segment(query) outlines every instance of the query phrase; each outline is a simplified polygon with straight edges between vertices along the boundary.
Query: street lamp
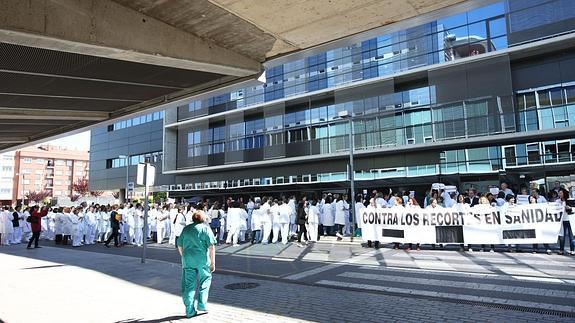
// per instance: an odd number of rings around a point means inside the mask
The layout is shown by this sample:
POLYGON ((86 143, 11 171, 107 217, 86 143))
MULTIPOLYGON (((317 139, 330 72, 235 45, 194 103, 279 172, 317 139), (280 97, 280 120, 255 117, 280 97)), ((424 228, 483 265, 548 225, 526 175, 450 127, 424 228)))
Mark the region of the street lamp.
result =
POLYGON ((351 221, 350 225, 352 229, 351 238, 352 243, 354 238, 355 232, 355 216, 356 218, 355 209, 355 194, 354 171, 354 137, 353 118, 347 110, 343 110, 338 113, 338 115, 341 119, 345 119, 349 120, 349 126, 350 130, 349 135, 349 162, 348 169, 350 184, 350 207, 351 221))
POLYGON ((24 173, 16 173, 15 175, 19 177, 19 178, 21 177, 20 183, 21 183, 22 189, 22 193, 21 202, 23 208, 24 206, 24 191, 25 193, 24 186, 24 173))
POLYGON ((125 155, 119 155, 118 158, 123 159, 125 159, 126 173, 126 178, 125 197, 125 201, 123 202, 127 202, 128 200, 128 190, 129 172, 129 156, 125 155))

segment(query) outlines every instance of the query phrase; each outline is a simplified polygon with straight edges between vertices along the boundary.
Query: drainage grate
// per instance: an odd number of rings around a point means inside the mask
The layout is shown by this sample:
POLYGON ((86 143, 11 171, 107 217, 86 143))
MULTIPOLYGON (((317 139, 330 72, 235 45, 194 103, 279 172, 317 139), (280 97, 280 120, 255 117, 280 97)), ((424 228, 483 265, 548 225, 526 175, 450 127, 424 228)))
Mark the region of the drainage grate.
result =
POLYGON ((234 290, 239 290, 252 289, 257 287, 261 284, 256 283, 244 282, 239 282, 241 283, 237 283, 229 284, 224 286, 225 289, 234 290))
POLYGON ((497 304, 481 302, 477 302, 464 300, 450 300, 449 302, 460 304, 464 304, 471 305, 488 307, 523 312, 527 312, 539 314, 550 315, 554 316, 574 318, 575 317, 575 313, 571 312, 567 312, 556 310, 551 309, 547 309, 531 308, 513 305, 507 304, 497 304))

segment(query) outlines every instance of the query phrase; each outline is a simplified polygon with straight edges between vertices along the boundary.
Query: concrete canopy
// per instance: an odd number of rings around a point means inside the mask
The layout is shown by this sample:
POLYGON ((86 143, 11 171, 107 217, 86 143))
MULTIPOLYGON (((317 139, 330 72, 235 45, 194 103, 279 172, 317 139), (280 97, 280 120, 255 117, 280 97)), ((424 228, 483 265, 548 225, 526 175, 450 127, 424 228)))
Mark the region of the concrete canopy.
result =
POLYGON ((0 151, 5 151, 99 124, 148 109, 176 98, 259 75, 263 63, 271 58, 306 49, 455 4, 466 0, 313 0, 270 0, 266 2, 251 0, 0 0, 0 151))

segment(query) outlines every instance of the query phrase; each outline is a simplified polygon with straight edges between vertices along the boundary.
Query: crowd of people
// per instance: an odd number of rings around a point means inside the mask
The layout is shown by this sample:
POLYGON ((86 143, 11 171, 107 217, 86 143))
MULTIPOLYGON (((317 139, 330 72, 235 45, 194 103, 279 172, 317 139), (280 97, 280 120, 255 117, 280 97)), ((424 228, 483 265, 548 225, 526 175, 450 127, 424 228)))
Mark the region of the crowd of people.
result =
MULTIPOLYGON (((126 245, 142 246, 144 239, 160 244, 167 243, 176 246, 179 237, 186 226, 192 223, 192 215, 197 211, 202 213, 206 225, 210 227, 218 243, 225 243, 235 246, 244 243, 260 244, 279 243, 287 244, 294 239, 299 247, 318 241, 323 236, 335 236, 338 241, 347 236, 361 236, 361 224, 357 216, 351 216, 351 207, 356 215, 365 207, 417 207, 432 208, 452 207, 457 203, 473 206, 480 204, 488 204, 505 208, 517 203, 515 194, 506 183, 501 183, 497 194, 490 192, 482 194, 473 188, 461 193, 442 189, 429 190, 419 202, 410 191, 397 192, 373 190, 371 194, 358 194, 352 203, 347 194, 324 194, 319 197, 296 199, 295 195, 274 197, 268 196, 257 198, 229 197, 224 201, 206 199, 198 203, 173 204, 152 204, 148 213, 148 231, 144 233, 144 205, 128 203, 117 205, 82 205, 75 207, 48 207, 34 206, 25 208, 5 206, 0 215, 0 241, 2 245, 17 244, 28 241, 28 248, 38 247, 38 239, 54 240, 56 244, 66 245, 71 243, 73 247, 100 243, 109 248, 112 241, 117 248, 126 245)), ((570 193, 557 182, 555 187, 545 195, 537 189, 521 189, 521 195, 529 195, 529 203, 542 203, 553 202, 560 203, 565 209, 559 241, 559 254, 563 254, 566 240, 569 244, 571 256, 575 254, 575 243, 569 219, 572 209, 567 203, 570 193)), ((366 246, 380 248, 378 241, 368 241, 366 246)), ((475 250, 469 246, 460 246, 462 250, 475 250)), ((411 250, 413 244, 406 244, 403 248, 411 250)), ((551 246, 545 245, 546 252, 551 253, 551 246)), ((532 245, 533 251, 538 250, 537 245, 532 245)), ((511 251, 521 250, 516 245, 511 251)), ((397 242, 393 247, 401 248, 397 242)), ((494 251, 494 246, 490 246, 490 251, 494 251)), ((481 251, 487 248, 481 245, 481 251)))

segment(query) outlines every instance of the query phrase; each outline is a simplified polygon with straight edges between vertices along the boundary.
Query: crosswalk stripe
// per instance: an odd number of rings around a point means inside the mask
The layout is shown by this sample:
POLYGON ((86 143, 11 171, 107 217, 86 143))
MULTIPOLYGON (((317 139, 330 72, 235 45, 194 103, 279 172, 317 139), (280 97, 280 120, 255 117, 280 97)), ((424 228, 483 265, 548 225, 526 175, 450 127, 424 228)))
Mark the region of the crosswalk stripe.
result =
POLYGON ((283 277, 282 278, 290 280, 297 280, 314 275, 337 268, 346 265, 359 263, 380 254, 392 251, 390 249, 384 250, 378 249, 380 250, 373 250, 369 252, 363 254, 359 256, 353 257, 341 262, 331 264, 319 267, 309 270, 305 271, 295 274, 283 277))
MULTIPOLYGON (((454 270, 467 270, 471 271, 492 273, 499 272, 503 272, 510 275, 539 276, 552 278, 556 277, 575 278, 575 271, 558 270, 550 269, 534 269, 520 265, 514 266, 499 266, 475 264, 458 264, 450 263, 450 266, 454 268, 454 270)), ((391 258, 386 258, 380 261, 383 263, 381 265, 392 267, 406 267, 428 269, 445 269, 443 268, 437 268, 438 266, 432 262, 424 263, 420 262, 421 266, 416 262, 413 261, 399 260, 391 258), (437 267, 435 268, 429 268, 431 267, 437 267)))
POLYGON ((340 277, 378 281, 387 282, 404 283, 420 285, 444 287, 449 287, 461 289, 492 291, 503 292, 517 294, 525 294, 541 296, 557 297, 575 299, 575 292, 556 290, 549 290, 536 288, 512 286, 500 284, 479 283, 444 280, 427 278, 404 277, 398 276, 381 275, 364 273, 350 272, 346 272, 338 275, 340 277))
POLYGON ((474 278, 483 278, 491 280, 501 280, 508 281, 512 278, 519 280, 527 280, 558 284, 575 283, 575 281, 564 279, 527 276, 513 276, 489 273, 480 273, 456 271, 452 271, 431 269, 427 269, 403 267, 385 267, 367 266, 358 267, 360 270, 401 272, 404 273, 407 271, 417 273, 430 273, 437 276, 452 276, 474 278))
POLYGON ((560 311, 564 312, 575 313, 575 307, 569 306, 545 303, 506 299, 491 297, 486 297, 471 295, 459 294, 421 290, 409 289, 393 287, 354 283, 334 281, 332 280, 321 280, 315 283, 323 286, 351 288, 361 290, 369 290, 373 291, 412 295, 439 298, 477 302, 512 305, 536 309, 540 309, 560 311))

